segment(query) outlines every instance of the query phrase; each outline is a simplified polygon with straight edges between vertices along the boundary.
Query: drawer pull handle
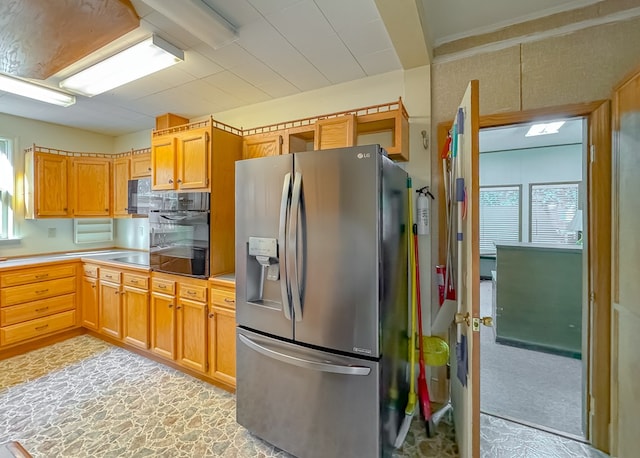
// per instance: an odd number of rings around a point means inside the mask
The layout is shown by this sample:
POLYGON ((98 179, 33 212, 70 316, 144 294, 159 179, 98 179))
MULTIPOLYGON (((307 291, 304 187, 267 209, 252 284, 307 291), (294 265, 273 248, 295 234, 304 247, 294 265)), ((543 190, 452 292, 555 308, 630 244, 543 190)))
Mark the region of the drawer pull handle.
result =
POLYGON ((235 300, 227 298, 224 298, 224 301, 227 303, 233 303, 234 305, 235 301, 235 300))
POLYGON ((179 310, 183 307, 179 306, 175 308, 177 309, 175 310, 179 310))
POLYGON ((139 283, 138 280, 134 279, 131 279, 130 282, 134 284, 138 284, 139 283))
POLYGON ((166 289, 166 285, 162 284, 158 284, 158 287, 162 289, 166 289))
POLYGON ((45 274, 43 274, 35 275, 36 280, 37 279, 46 278, 50 275, 47 273, 45 274))
POLYGON ((196 295, 197 293, 195 291, 191 290, 187 290, 187 294, 192 295, 196 295))
POLYGON ((39 331, 48 328, 48 326, 50 325, 46 324, 45 325, 37 327, 35 327, 35 330, 39 331))
POLYGON ((37 294, 41 294, 45 293, 49 291, 48 287, 47 289, 41 290, 36 290, 35 293, 37 294))
POLYGON ((167 307, 172 308, 173 306, 173 304, 171 303, 167 305, 169 306, 167 307))
POLYGON ((48 310, 50 308, 47 306, 37 309, 35 309, 36 312, 40 312, 48 310))
POLYGON ((105 277, 111 279, 113 278, 112 275, 106 274, 105 273, 105 277))

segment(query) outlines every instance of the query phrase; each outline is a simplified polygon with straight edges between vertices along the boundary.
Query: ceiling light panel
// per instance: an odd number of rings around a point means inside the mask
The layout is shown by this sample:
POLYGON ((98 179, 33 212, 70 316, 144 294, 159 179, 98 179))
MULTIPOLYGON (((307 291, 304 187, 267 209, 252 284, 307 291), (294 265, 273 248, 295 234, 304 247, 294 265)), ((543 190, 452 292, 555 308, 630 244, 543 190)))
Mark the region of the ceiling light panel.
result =
POLYGON ((153 36, 133 46, 67 78, 60 82, 60 87, 90 97, 107 91, 156 72, 171 66, 184 60, 184 52, 157 36, 153 36))
POLYGON ((45 102, 65 107, 75 104, 76 100, 75 96, 20 79, 0 74, 0 91, 3 91, 45 102))
POLYGON ((536 124, 532 125, 528 132, 524 136, 528 137, 543 135, 554 134, 558 133, 561 126, 564 125, 565 121, 559 121, 555 122, 545 123, 536 124))

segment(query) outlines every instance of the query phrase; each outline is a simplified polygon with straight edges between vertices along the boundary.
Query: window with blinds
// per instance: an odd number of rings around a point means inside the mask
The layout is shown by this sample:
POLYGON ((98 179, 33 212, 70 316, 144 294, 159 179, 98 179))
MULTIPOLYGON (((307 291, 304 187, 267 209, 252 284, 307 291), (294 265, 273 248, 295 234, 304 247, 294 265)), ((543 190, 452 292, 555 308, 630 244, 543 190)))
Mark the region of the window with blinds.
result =
POLYGON ((519 242, 521 238, 521 186, 489 186, 480 188, 480 209, 479 213, 480 221, 480 254, 496 254, 495 244, 502 242, 519 242))
POLYGON ((578 209, 579 181, 570 183, 540 184, 532 184, 530 188, 530 201, 531 209, 530 228, 531 242, 538 243, 561 244, 576 244, 579 234, 570 227, 572 221, 578 209))

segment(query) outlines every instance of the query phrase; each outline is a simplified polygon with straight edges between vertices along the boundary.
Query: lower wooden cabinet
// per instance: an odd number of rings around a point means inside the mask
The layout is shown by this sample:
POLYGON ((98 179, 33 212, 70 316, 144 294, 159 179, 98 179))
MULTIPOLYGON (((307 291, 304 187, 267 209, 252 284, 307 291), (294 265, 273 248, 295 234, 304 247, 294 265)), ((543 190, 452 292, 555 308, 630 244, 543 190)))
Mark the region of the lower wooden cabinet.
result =
POLYGON ((77 311, 77 262, 70 263, 43 265, 4 270, 0 276, 0 346, 9 346, 49 335, 81 325, 77 311))
POLYGON ((122 323, 120 285, 118 284, 100 280, 99 285, 99 330, 100 332, 117 339, 122 339, 122 323))
POLYGON ((236 336, 235 307, 235 286, 234 281, 214 279, 210 279, 210 305, 208 317, 209 335, 209 375, 214 379, 234 387, 236 383, 236 336))
POLYGON ((141 289, 123 285, 122 290, 123 318, 123 341, 129 344, 142 349, 149 349, 149 298, 150 298, 148 290, 141 289))
POLYGON ((207 356, 207 304, 186 299, 181 298, 178 300, 177 313, 177 327, 178 331, 177 338, 177 359, 180 364, 195 370, 205 373, 208 365, 207 356))
POLYGON ((176 301, 175 296, 154 292, 151 293, 151 351, 160 356, 174 360, 176 355, 175 334, 175 303, 176 301))
POLYGON ((99 316, 99 299, 98 282, 97 278, 93 278, 85 276, 82 280, 81 299, 81 313, 82 315, 81 322, 84 327, 97 331, 99 328, 98 320, 99 316))

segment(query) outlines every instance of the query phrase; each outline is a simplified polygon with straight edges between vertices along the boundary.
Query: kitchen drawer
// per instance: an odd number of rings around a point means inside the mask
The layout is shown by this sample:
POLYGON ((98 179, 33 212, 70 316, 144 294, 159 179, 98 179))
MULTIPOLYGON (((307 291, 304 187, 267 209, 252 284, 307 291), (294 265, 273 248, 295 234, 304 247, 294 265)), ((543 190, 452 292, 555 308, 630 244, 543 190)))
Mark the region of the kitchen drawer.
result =
POLYGON ((171 294, 171 295, 175 294, 175 282, 167 280, 155 278, 152 281, 152 290, 155 291, 167 294, 171 294))
POLYGON ((127 273, 123 273, 123 284, 130 286, 147 290, 148 288, 148 284, 149 278, 145 276, 136 275, 127 273))
POLYGON ((74 276, 76 275, 76 265, 62 265, 60 266, 55 266, 24 269, 23 270, 5 273, 0 277, 0 287, 4 288, 9 287, 23 285, 36 282, 74 276))
POLYGON ((120 277, 121 273, 118 271, 108 269, 100 268, 99 272, 99 276, 100 280, 102 280, 119 284, 120 282, 120 277))
POLYGON ((179 294, 181 298, 184 298, 202 302, 206 302, 207 298, 207 287, 203 286, 187 284, 180 284, 179 288, 179 294))
POLYGON ((235 292, 233 291, 219 289, 215 288, 211 288, 210 293, 211 303, 220 306, 235 309, 235 292))
POLYGON ((0 326, 7 326, 12 325, 30 320, 47 316, 68 310, 75 309, 76 305, 75 294, 67 294, 69 295, 60 296, 33 302, 0 308, 0 326))
POLYGON ((98 266, 94 265, 84 264, 83 266, 84 274, 85 276, 93 278, 97 278, 98 276, 98 266))
POLYGON ((0 328, 0 345, 9 345, 15 343, 75 326, 76 322, 76 314, 75 310, 71 310, 46 317, 31 320, 27 322, 0 328))
POLYGON ((36 284, 30 284, 0 289, 0 306, 5 307, 61 295, 73 293, 76 291, 76 277, 72 277, 46 281, 42 281, 36 284))

